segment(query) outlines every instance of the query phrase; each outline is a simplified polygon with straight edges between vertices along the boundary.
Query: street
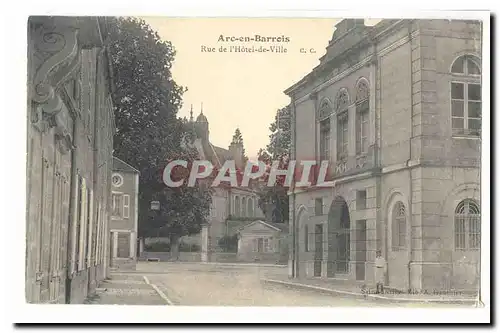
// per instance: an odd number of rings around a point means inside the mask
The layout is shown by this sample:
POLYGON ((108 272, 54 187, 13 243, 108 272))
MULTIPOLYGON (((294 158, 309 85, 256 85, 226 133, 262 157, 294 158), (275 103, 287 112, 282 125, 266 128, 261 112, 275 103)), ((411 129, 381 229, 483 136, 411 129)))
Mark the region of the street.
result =
POLYGON ((136 272, 122 272, 113 273, 112 280, 103 285, 115 296, 103 296, 101 301, 91 302, 95 304, 127 304, 201 306, 346 306, 368 307, 383 306, 451 306, 439 304, 396 304, 356 298, 349 295, 334 295, 317 291, 263 283, 260 278, 280 276, 287 276, 287 267, 270 266, 234 265, 220 264, 143 262, 138 264, 136 272))

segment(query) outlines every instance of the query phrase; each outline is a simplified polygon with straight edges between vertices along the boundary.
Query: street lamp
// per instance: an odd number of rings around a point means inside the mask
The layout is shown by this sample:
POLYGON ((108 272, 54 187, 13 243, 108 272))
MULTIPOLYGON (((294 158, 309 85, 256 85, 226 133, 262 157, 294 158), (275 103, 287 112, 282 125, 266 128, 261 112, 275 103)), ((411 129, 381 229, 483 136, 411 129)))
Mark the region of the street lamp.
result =
POLYGON ((160 202, 158 201, 151 201, 150 208, 153 211, 159 211, 160 209, 160 202))

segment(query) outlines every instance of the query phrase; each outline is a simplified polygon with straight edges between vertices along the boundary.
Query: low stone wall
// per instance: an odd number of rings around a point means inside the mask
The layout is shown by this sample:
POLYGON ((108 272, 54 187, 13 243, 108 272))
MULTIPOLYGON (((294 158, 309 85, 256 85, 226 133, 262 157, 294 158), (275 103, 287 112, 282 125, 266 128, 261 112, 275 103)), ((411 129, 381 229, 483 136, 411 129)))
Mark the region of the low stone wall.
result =
MULTIPOLYGON (((159 259, 159 261, 163 262, 168 261, 172 261, 171 254, 170 252, 145 252, 144 251, 139 259, 141 261, 146 261, 149 259, 159 259)), ((180 252, 179 255, 178 261, 189 262, 197 262, 201 261, 201 253, 197 252, 180 252)))
POLYGON ((214 252, 216 253, 212 253, 211 259, 213 259, 210 261, 219 262, 224 262, 229 263, 234 262, 238 262, 237 253, 223 252, 214 252))
MULTIPOLYGON (((208 255, 209 262, 232 263, 255 263, 278 264, 287 264, 288 257, 282 253, 277 252, 275 253, 242 253, 220 252, 213 252, 208 255)), ((143 261, 158 259, 161 262, 167 262, 172 260, 170 252, 143 252, 141 256, 138 260, 143 261)), ((201 252, 180 252, 179 257, 177 261, 186 262, 201 262, 201 252)))
POLYGON ((243 262, 257 262, 275 264, 286 264, 288 259, 282 256, 280 252, 270 253, 247 252, 249 253, 238 253, 238 261, 243 262))
POLYGON ((132 271, 136 270, 136 259, 114 258, 113 257, 111 269, 114 270, 132 271))

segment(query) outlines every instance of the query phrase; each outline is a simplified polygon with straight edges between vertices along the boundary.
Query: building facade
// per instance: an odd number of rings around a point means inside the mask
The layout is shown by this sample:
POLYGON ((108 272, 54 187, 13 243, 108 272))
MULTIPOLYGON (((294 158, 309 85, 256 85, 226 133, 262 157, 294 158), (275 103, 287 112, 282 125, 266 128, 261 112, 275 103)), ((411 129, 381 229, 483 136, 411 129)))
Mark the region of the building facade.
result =
POLYGON ((138 204, 139 182, 139 171, 116 157, 113 157, 112 189, 111 200, 111 205, 110 236, 111 268, 123 270, 135 270, 137 261, 137 248, 138 244, 137 240, 138 230, 138 204))
POLYGON ((387 262, 386 285, 401 290, 427 290, 477 289, 479 282, 480 210, 481 80, 481 23, 476 21, 450 20, 383 20, 374 26, 365 26, 363 20, 347 19, 337 24, 333 36, 319 65, 297 83, 284 92, 291 98, 292 133, 291 158, 298 161, 304 160, 329 161, 327 179, 332 186, 294 187, 290 192, 291 246, 289 266, 291 276, 345 279, 374 284, 374 264, 376 251, 380 249, 387 262))
POLYGON ((81 303, 107 275, 108 257, 107 253, 110 184, 114 121, 111 98, 112 81, 107 51, 102 42, 105 29, 102 21, 94 17, 30 17, 28 24, 28 69, 27 134, 27 202, 26 243, 26 300, 30 303, 81 303))
POLYGON ((277 223, 265 222, 261 220, 256 220, 245 225, 238 230, 238 248, 237 257, 239 261, 245 261, 250 262, 254 261, 271 263, 276 264, 286 264, 288 260, 288 225, 284 223, 277 223))
MULTIPOLYGON (((201 245, 201 261, 217 260, 212 256, 218 249, 218 240, 229 233, 231 221, 235 220, 244 222, 255 219, 262 218, 264 215, 258 204, 258 196, 257 191, 251 187, 240 187, 220 186, 215 188, 212 197, 212 204, 210 210, 209 222, 203 226, 200 236, 194 236, 194 238, 198 238, 201 245)), ((210 141, 208 120, 202 110, 194 122, 191 110, 191 121, 195 129, 196 137, 194 141, 194 145, 198 151, 200 159, 210 161, 214 167, 220 169, 227 160, 234 160, 236 168, 243 170, 244 166, 243 144, 239 143, 233 143, 226 149, 213 145, 210 141)))

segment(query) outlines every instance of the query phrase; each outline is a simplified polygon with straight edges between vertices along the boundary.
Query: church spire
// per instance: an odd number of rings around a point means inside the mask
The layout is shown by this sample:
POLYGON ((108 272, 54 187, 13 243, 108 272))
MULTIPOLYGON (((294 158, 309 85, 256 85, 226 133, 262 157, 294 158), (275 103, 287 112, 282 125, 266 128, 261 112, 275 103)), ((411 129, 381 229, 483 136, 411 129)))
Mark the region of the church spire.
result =
POLYGON ((194 121, 193 114, 193 106, 191 103, 190 118, 190 122, 193 122, 194 121))
POLYGON ((203 114, 203 102, 201 102, 201 114, 203 114))

